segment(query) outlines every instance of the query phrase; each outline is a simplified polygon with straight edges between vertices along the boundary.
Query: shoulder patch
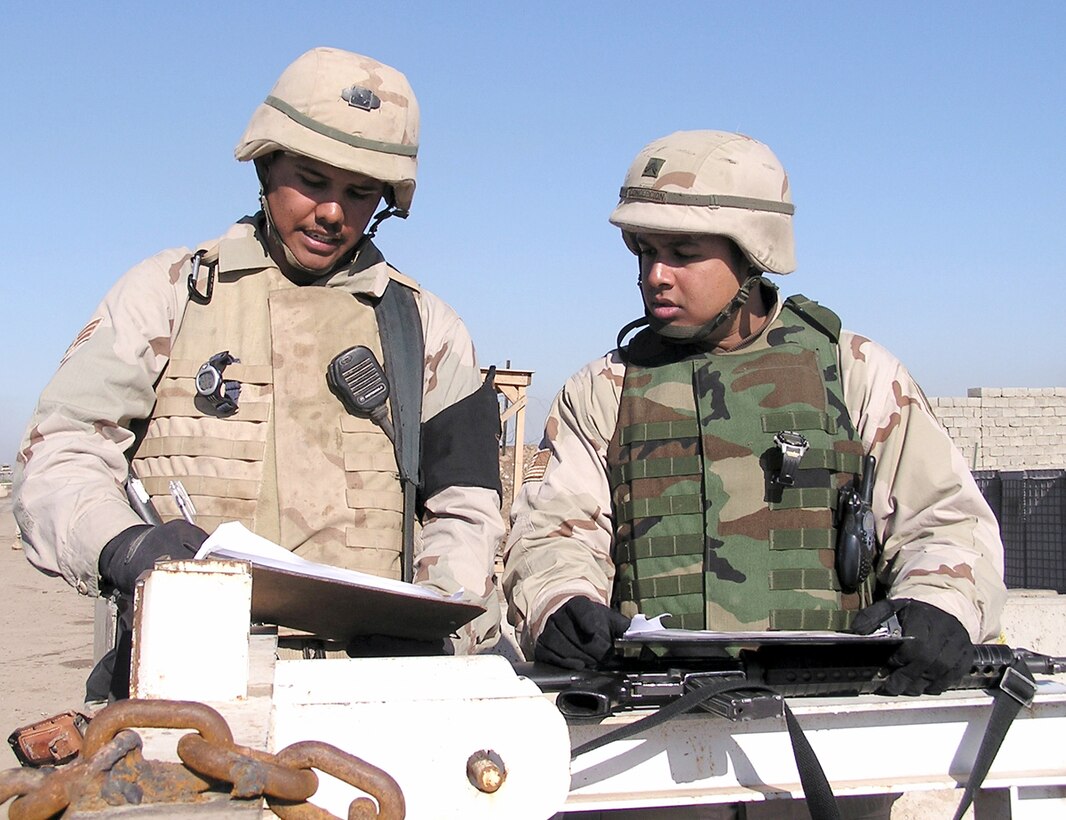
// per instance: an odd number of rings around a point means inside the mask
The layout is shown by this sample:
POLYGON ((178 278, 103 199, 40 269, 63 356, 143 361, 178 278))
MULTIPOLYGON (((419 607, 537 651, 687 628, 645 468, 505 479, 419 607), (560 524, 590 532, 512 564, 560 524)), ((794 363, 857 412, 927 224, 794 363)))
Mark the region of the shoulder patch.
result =
POLYGON ((96 331, 102 322, 102 317, 96 317, 89 322, 77 335, 65 352, 60 362, 61 367, 72 356, 74 352, 88 341, 96 331))
POLYGON ((550 459, 551 454, 549 450, 539 450, 525 468, 523 483, 536 482, 543 480, 547 465, 550 459))

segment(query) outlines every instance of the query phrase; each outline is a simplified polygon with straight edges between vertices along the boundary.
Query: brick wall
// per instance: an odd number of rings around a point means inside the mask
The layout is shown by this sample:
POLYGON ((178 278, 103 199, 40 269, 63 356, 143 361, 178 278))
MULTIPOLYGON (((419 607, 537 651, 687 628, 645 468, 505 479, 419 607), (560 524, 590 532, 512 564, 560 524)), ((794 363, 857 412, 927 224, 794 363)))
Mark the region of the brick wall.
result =
POLYGON ((1051 388, 970 388, 966 398, 929 398, 933 410, 965 457, 972 470, 1009 470, 1066 468, 1066 387, 1051 388))

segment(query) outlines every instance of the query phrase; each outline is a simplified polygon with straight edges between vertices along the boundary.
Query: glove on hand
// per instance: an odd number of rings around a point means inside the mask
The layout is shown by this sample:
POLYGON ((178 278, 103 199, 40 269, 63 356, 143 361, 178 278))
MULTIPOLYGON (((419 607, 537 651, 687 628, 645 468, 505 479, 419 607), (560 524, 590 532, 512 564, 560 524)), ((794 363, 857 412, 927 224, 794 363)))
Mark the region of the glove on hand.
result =
POLYGON ((614 639, 623 636, 631 621, 613 609, 582 596, 577 596, 569 600, 549 617, 534 649, 534 660, 572 669, 597 668, 612 652, 614 639))
POLYGON ((955 617, 932 605, 913 599, 882 600, 859 612, 852 625, 852 631, 859 634, 870 634, 894 612, 898 614, 903 635, 909 637, 888 660, 889 676, 877 693, 888 695, 900 695, 939 694, 961 680, 972 668, 975 651, 966 630, 955 617))
POLYGON ((164 559, 180 560, 193 558, 208 536, 204 530, 178 518, 158 526, 136 525, 125 530, 111 539, 103 549, 98 560, 98 568, 103 581, 125 595, 132 595, 136 580, 141 573, 152 568, 157 560, 164 559))

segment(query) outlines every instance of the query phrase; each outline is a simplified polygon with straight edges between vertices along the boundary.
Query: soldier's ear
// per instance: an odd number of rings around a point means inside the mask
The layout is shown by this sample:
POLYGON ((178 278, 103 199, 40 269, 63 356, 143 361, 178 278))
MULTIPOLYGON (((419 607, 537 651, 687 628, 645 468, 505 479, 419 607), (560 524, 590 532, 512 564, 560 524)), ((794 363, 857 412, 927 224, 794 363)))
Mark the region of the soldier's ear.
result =
POLYGON ((268 185, 269 169, 272 161, 277 152, 274 152, 263 156, 255 158, 253 161, 257 176, 261 185, 261 190, 265 193, 268 185))

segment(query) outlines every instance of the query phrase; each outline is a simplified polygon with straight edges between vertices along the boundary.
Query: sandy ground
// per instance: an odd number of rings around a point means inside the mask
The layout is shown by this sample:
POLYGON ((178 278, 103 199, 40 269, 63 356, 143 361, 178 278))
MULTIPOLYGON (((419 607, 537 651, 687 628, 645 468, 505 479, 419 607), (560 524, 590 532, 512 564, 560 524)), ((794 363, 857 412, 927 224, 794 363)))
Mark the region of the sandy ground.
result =
MULTIPOLYGON (((35 569, 27 560, 22 550, 14 548, 17 531, 11 511, 11 497, 0 498, 0 578, 3 584, 0 599, 0 698, 0 731, 5 740, 14 729, 69 709, 82 709, 84 699, 84 682, 92 666, 93 644, 93 600, 79 594, 62 579, 49 577, 35 569)), ((16 767, 17 761, 5 741, 0 756, 0 768, 16 767)))

